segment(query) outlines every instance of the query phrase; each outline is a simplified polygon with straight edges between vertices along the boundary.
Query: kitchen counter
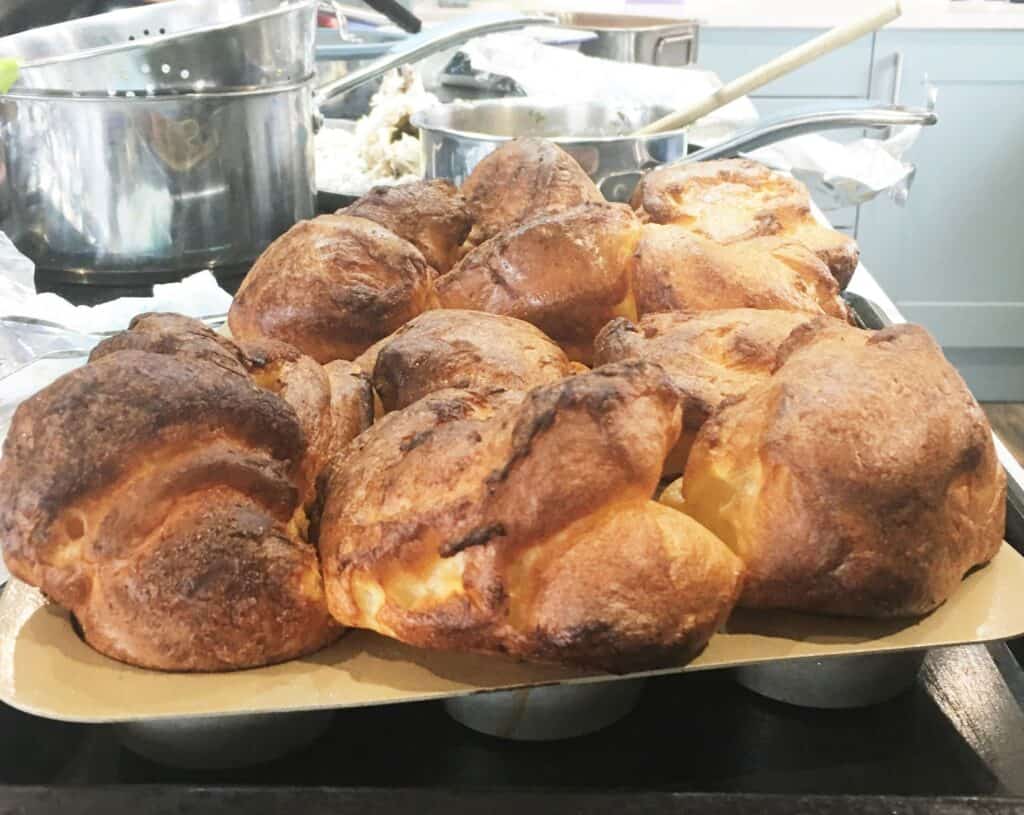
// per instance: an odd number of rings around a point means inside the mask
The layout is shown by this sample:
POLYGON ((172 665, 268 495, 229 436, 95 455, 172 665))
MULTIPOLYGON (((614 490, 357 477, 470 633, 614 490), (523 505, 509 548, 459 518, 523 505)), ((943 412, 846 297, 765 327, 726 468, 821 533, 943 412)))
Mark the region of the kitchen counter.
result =
MULTIPOLYGON (((769 4, 747 0, 664 0, 660 2, 630 2, 626 0, 601 0, 600 12, 698 19, 705 28, 752 28, 825 29, 844 23, 872 5, 854 6, 840 1, 786 0, 769 4)), ((903 15, 886 28, 893 29, 940 30, 1024 30, 1024 4, 992 0, 902 0, 903 15)), ((594 3, 583 0, 474 0, 471 10, 531 9, 596 11, 594 3)), ((439 21, 466 13, 466 9, 441 8, 435 0, 414 3, 415 12, 426 21, 439 21)))

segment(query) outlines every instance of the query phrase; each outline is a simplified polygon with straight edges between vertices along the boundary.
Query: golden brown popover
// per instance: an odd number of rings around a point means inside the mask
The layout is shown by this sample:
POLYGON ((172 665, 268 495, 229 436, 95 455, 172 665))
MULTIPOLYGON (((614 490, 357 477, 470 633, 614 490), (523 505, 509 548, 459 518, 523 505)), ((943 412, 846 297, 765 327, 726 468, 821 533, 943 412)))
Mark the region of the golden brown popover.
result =
POLYGON ((748 571, 740 603, 747 606, 874 617, 897 617, 927 613, 946 600, 971 568, 989 561, 999 548, 1004 528, 1005 476, 995 454, 990 427, 980 407, 927 332, 918 326, 900 325, 871 333, 823 319, 795 329, 780 352, 781 365, 770 379, 750 389, 745 397, 719 410, 699 431, 683 476, 682 495, 684 510, 716 533, 745 561, 748 571))
POLYGON ((637 251, 633 281, 639 315, 673 310, 694 311, 713 309, 750 308, 797 311, 849 320, 849 310, 841 296, 838 285, 824 264, 814 254, 798 243, 787 243, 776 238, 762 238, 731 244, 721 244, 678 226, 645 224, 637 251))
POLYGON ((593 339, 602 326, 615 316, 636 317, 630 272, 640 235, 640 223, 627 206, 614 204, 586 204, 576 208, 531 220, 482 244, 464 257, 450 272, 437 280, 437 297, 443 308, 473 309, 517 318, 535 324, 565 350, 570 359, 588 364, 592 353, 593 339))
POLYGON ((471 222, 466 202, 452 184, 446 180, 413 181, 402 185, 375 187, 351 205, 338 211, 339 215, 357 216, 377 223, 410 242, 420 250, 428 264, 440 273, 447 272, 458 258, 461 246, 469 234, 471 222))
POLYGON ((574 372, 573 365, 559 346, 532 324, 512 318, 478 311, 444 309, 426 312, 415 318, 381 343, 376 352, 372 382, 385 410, 389 411, 403 408, 431 392, 448 388, 501 388, 509 390, 526 390, 561 379, 574 372))
POLYGON ((653 170, 644 176, 635 191, 632 202, 652 223, 677 224, 719 243, 733 243, 763 236, 773 236, 800 243, 816 254, 827 266, 841 288, 845 288, 856 269, 859 252, 854 240, 816 221, 811 213, 809 192, 801 182, 750 160, 728 159, 667 166, 653 170))
POLYGON ((374 416, 374 399, 370 379, 354 362, 338 360, 323 366, 329 382, 332 416, 331 424, 332 430, 328 452, 328 462, 336 459, 351 440, 372 424, 374 416))
POLYGON ((507 142, 480 161, 462 185, 461 191, 467 202, 473 224, 468 243, 475 246, 502 232, 541 215, 563 211, 585 203, 601 203, 605 200, 593 182, 572 156, 550 141, 534 138, 521 138, 507 142))
POLYGON ((415 316, 434 305, 432 283, 435 273, 415 246, 387 228, 362 217, 347 215, 325 215, 298 223, 268 247, 247 274, 229 310, 229 325, 233 336, 241 340, 277 339, 288 343, 322 364, 337 359, 350 360, 415 316))
POLYGON ((428 395, 403 410, 389 414, 355 440, 330 476, 319 541, 329 607, 340 623, 374 630, 416 646, 509 654, 521 658, 622 671, 678 663, 697 654, 728 614, 739 590, 741 564, 718 539, 683 514, 651 501, 663 460, 680 431, 680 408, 672 385, 659 367, 641 361, 608 366, 529 391, 445 390, 428 395))
POLYGON ((607 325, 596 338, 594 365, 600 365, 632 359, 641 359, 661 364, 678 392, 683 407, 681 435, 665 463, 664 474, 671 475, 681 473, 697 431, 721 406, 741 396, 754 386, 770 377, 776 365, 778 350, 793 330, 816 318, 797 312, 750 309, 728 309, 702 312, 670 312, 647 315, 636 324, 619 317, 607 325))
POLYGON ((340 435, 362 429, 362 420, 336 421, 346 411, 331 403, 328 377, 317 364, 278 342, 245 350, 194 321, 173 315, 144 315, 135 319, 129 330, 98 345, 88 364, 66 375, 18 406, 0 460, 0 539, 10 573, 35 586, 74 614, 88 643, 107 656, 144 667, 186 671, 228 670, 269 664, 313 652, 334 639, 342 630, 327 612, 316 548, 306 539, 307 509, 314 503, 317 470, 340 435))

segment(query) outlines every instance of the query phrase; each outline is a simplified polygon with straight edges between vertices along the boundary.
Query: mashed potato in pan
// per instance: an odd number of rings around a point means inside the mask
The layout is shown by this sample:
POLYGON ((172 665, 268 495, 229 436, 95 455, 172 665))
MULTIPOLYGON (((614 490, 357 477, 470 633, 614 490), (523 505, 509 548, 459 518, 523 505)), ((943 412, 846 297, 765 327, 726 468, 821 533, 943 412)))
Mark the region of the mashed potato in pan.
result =
POLYGON ((341 194, 362 195, 375 185, 402 183, 420 178, 423 172, 419 138, 408 122, 414 112, 437 103, 437 98, 425 90, 421 78, 407 66, 385 75, 380 89, 371 99, 369 113, 357 120, 352 131, 339 127, 323 127, 316 136, 316 176, 318 189, 341 194))

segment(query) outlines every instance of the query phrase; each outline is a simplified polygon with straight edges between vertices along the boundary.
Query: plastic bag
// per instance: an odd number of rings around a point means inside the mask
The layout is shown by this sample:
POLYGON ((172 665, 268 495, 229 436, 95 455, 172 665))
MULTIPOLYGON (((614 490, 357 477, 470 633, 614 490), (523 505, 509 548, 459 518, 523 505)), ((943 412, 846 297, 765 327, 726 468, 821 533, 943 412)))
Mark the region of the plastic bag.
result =
POLYGON ((34 265, 32 261, 21 253, 4 233, 0 231, 0 299, 14 301, 26 300, 35 295, 34 278, 34 265))
POLYGON ((11 415, 20 402, 71 369, 85 363, 88 353, 103 338, 101 333, 125 329, 134 315, 147 311, 174 312, 196 317, 210 317, 226 314, 232 297, 221 288, 210 271, 199 272, 179 282, 154 285, 152 297, 119 298, 93 307, 76 306, 53 293, 36 294, 33 263, 18 251, 4 234, 0 232, 0 319, 0 341, 0 442, 6 434, 11 415))
POLYGON ((790 173, 807 185, 815 202, 824 210, 835 210, 869 201, 886 190, 898 191, 897 201, 904 203, 915 168, 902 158, 920 134, 921 126, 898 127, 887 139, 862 138, 844 145, 817 134, 798 136, 748 153, 749 158, 790 173))
MULTIPOLYGON (((671 67, 621 62, 587 56, 577 52, 540 43, 528 34, 513 32, 493 34, 473 39, 460 48, 459 65, 462 72, 478 72, 491 78, 500 77, 510 84, 510 89, 547 102, 573 103, 588 100, 601 100, 631 106, 655 106, 677 109, 704 98, 722 86, 715 72, 693 67, 671 67)), ((758 113, 748 98, 742 97, 709 114, 689 127, 688 133, 692 143, 706 146, 731 137, 738 129, 754 124, 758 113)))

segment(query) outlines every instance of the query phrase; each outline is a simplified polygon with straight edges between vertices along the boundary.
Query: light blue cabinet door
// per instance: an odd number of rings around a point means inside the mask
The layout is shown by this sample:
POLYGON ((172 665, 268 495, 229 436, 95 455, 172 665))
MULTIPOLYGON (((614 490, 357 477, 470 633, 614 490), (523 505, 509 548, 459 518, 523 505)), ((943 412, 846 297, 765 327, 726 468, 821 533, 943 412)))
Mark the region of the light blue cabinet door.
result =
POLYGON ((1024 398, 1024 138, 1024 32, 918 31, 888 31, 877 34, 872 79, 872 96, 887 101, 898 77, 901 103, 916 105, 925 102, 928 82, 937 88, 938 125, 924 132, 908 157, 919 167, 907 206, 901 208, 884 196, 861 207, 858 235, 863 259, 908 318, 926 325, 947 349, 970 349, 970 354, 955 350, 950 356, 964 361, 964 372, 983 398, 1024 398))
MULTIPOLYGON (((822 30, 735 28, 703 28, 699 35, 698 62, 700 66, 717 72, 723 81, 728 81, 764 64, 770 60, 820 34, 822 30)), ((866 36, 770 83, 757 91, 758 96, 831 97, 864 97, 868 90, 873 38, 866 36)))

